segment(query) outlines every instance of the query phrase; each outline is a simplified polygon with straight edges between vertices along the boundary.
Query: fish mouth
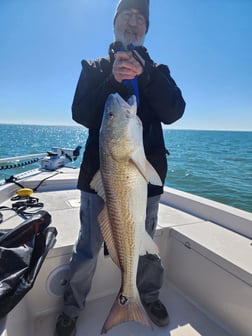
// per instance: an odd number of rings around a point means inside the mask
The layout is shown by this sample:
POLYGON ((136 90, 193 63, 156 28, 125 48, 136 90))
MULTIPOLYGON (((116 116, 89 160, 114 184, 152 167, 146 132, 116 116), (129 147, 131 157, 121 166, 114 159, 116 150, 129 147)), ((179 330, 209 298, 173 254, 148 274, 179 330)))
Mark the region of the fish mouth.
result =
POLYGON ((105 109, 107 111, 107 115, 113 116, 122 114, 126 116, 126 118, 131 118, 136 116, 137 112, 137 102, 136 97, 137 96, 133 95, 126 101, 117 93, 113 93, 108 96, 105 109))
POLYGON ((128 100, 127 102, 129 106, 133 106, 137 104, 137 100, 135 95, 132 95, 128 100))
POLYGON ((108 104, 115 104, 120 106, 126 109, 130 107, 135 106, 137 104, 136 97, 137 96, 133 95, 126 101, 117 93, 114 93, 109 95, 107 101, 108 104))

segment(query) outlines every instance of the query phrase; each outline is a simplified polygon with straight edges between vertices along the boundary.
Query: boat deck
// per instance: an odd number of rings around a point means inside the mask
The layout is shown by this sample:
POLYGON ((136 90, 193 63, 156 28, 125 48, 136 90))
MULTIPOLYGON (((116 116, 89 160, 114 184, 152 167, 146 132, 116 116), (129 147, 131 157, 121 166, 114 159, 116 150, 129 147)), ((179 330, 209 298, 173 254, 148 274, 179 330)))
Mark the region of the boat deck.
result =
MULTIPOLYGON (((198 335, 207 336, 226 336, 230 335, 213 321, 192 303, 167 280, 164 285, 160 296, 169 311, 170 319, 170 326, 163 328, 159 328, 153 325, 153 329, 141 325, 133 322, 122 324, 110 330, 108 334, 113 336, 150 336, 156 335, 165 336, 194 336, 198 335)), ((69 253, 78 234, 79 224, 79 190, 67 190, 65 191, 47 192, 37 193, 33 195, 38 197, 40 202, 44 203, 44 209, 48 211, 52 216, 52 225, 56 225, 58 232, 57 241, 53 251, 50 251, 49 257, 56 256, 60 253, 69 253)), ((84 311, 80 316, 77 326, 77 336, 87 335, 92 336, 98 336, 116 295, 116 288, 114 293, 97 299, 93 288, 84 311)), ((161 204, 159 216, 159 229, 167 227, 167 222, 171 225, 180 225, 201 222, 199 218, 186 214, 181 211, 171 208, 167 211, 167 207, 161 204)), ((34 335, 39 336, 52 335, 57 317, 58 313, 52 312, 39 315, 34 318, 34 335)), ((9 220, 6 220, 1 227, 3 229, 16 226, 22 219, 11 212, 6 212, 4 216, 9 216, 9 220)), ((94 281, 99 281, 100 274, 96 274, 94 281)), ((6 201, 3 205, 10 206, 10 201, 6 201)), ((156 240, 161 232, 158 229, 156 240)), ((32 292, 27 294, 28 299, 32 292)), ((118 275, 118 285, 120 280, 118 275)), ((7 336, 12 336, 9 332, 7 336)))
MULTIPOLYGON (((250 319, 252 292, 251 240, 228 229, 214 224, 211 217, 214 210, 213 205, 207 216, 195 215, 193 211, 183 211, 178 201, 175 206, 163 199, 160 205, 158 229, 155 236, 166 271, 164 285, 160 297, 167 307, 170 317, 170 325, 162 329, 155 326, 151 329, 135 322, 124 323, 111 329, 107 334, 113 336, 151 336, 155 335, 166 336, 252 336, 250 319)), ((59 174, 44 182, 38 192, 34 193, 44 205, 44 209, 52 215, 52 225, 57 228, 58 234, 55 246, 49 253, 33 288, 8 316, 6 330, 1 333, 0 325, 0 336, 37 336, 52 335, 57 317, 62 308, 62 295, 64 287, 61 283, 62 277, 57 279, 53 277, 56 268, 66 267, 79 231, 79 191, 75 189, 77 172, 65 170, 66 176, 59 174)), ((120 273, 109 257, 105 257, 101 250, 91 292, 88 297, 86 307, 77 322, 77 335, 98 336, 117 293, 120 281, 120 273)), ((24 221, 12 211, 3 211, 4 222, 0 225, 0 229, 9 229, 24 221)), ((1 190, 0 205, 11 206, 10 197, 14 194, 15 186, 1 190)), ((53 173, 44 173, 30 178, 25 186, 33 188, 45 177, 53 173)), ((251 215, 236 210, 234 220, 230 217, 228 224, 243 216, 243 220, 251 224, 251 215)), ((250 225, 245 225, 245 230, 251 230, 250 225)), ((67 270, 62 276, 67 279, 67 270)), ((199 207, 208 206, 197 203, 199 207)), ((189 204, 190 209, 194 204, 189 204)), ((177 197, 175 191, 173 197, 177 197)))
MULTIPOLYGON (((167 282, 164 286, 161 293, 161 297, 169 312, 171 322, 168 327, 160 328, 153 325, 153 329, 141 325, 141 324, 133 322, 129 322, 116 326, 106 333, 111 336, 151 336, 155 335, 162 336, 231 336, 227 332, 211 320, 194 305, 191 303, 169 283, 167 282)), ((85 335, 92 336, 96 336, 100 335, 100 331, 115 298, 115 295, 110 295, 99 299, 88 301, 85 309, 80 316, 77 325, 77 336, 81 336, 85 335)), ((36 319, 35 326, 35 332, 36 336, 53 335, 57 314, 49 314, 51 315, 41 316, 36 319)))

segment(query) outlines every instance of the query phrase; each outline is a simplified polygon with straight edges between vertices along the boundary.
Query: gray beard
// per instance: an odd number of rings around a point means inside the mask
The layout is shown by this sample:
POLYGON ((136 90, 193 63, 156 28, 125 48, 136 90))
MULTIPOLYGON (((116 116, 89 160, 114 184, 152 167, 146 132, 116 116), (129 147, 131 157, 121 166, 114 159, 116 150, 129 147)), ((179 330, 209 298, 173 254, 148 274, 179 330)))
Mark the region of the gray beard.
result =
POLYGON ((114 29, 114 40, 122 43, 124 46, 126 48, 128 44, 133 43, 134 45, 135 46, 143 46, 145 38, 145 34, 142 39, 135 40, 134 43, 133 41, 131 42, 125 40, 124 35, 119 32, 116 32, 114 29))

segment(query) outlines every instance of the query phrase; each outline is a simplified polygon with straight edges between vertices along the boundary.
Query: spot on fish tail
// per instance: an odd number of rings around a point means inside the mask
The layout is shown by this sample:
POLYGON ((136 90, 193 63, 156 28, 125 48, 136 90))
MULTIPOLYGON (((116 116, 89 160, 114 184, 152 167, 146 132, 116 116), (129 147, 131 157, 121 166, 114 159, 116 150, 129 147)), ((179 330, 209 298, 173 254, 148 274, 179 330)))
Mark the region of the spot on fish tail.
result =
POLYGON ((125 296, 121 294, 120 293, 119 299, 119 303, 123 306, 125 306, 128 302, 128 298, 125 296))

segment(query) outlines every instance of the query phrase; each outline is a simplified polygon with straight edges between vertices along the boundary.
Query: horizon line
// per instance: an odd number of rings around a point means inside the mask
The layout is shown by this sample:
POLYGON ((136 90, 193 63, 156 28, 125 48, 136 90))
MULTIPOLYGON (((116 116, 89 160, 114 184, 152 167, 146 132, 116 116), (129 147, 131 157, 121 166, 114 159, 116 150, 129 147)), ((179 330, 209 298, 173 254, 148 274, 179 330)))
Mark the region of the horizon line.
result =
MULTIPOLYGON (((174 130, 197 131, 221 131, 240 132, 252 132, 252 129, 225 129, 217 128, 219 129, 209 128, 210 129, 204 128, 185 128, 183 127, 177 128, 167 125, 163 125, 162 123, 162 129, 167 130, 174 130)), ((4 125, 23 126, 42 126, 61 127, 86 127, 76 123, 76 125, 74 124, 57 124, 37 123, 23 123, 5 122, 0 122, 0 125, 4 125)))

